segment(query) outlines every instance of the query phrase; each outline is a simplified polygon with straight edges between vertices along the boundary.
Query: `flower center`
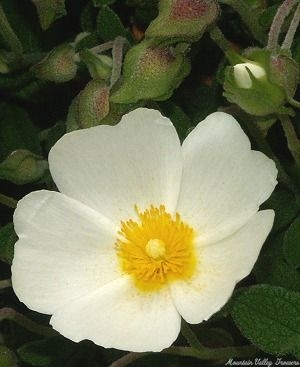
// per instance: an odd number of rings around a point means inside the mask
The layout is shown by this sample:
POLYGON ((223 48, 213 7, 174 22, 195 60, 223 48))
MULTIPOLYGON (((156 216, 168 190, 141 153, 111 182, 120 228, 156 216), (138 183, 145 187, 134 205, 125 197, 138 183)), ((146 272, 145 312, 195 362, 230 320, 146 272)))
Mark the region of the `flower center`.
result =
POLYGON ((138 217, 137 221, 130 219, 124 222, 121 222, 121 226, 116 244, 120 265, 123 272, 131 276, 136 286, 143 291, 151 291, 159 289, 166 284, 172 281, 186 279, 192 276, 195 270, 196 264, 196 260, 194 248, 194 241, 195 233, 194 229, 182 221, 180 215, 176 212, 174 218, 168 213, 163 205, 156 207, 152 206, 143 212, 136 210, 138 217))
POLYGON ((162 259, 164 256, 166 251, 165 244, 162 240, 158 239, 150 239, 147 243, 145 249, 147 254, 154 259, 162 259))

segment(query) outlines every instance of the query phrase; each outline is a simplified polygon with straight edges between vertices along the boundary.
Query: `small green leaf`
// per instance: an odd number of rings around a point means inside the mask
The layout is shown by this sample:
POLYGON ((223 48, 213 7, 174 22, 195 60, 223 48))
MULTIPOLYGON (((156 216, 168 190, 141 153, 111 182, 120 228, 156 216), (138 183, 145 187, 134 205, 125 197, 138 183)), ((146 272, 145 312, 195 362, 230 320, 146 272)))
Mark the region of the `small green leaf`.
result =
POLYGON ((39 135, 40 139, 44 144, 46 151, 49 152, 53 145, 65 134, 66 130, 66 126, 65 122, 59 120, 56 124, 51 127, 47 129, 42 131, 39 135))
POLYGON ((7 180, 18 185, 21 185, 34 182, 40 180, 44 176, 48 169, 48 164, 46 160, 39 156, 34 154, 29 151, 24 149, 20 149, 13 152, 0 164, 0 179, 7 180))
POLYGON ((59 18, 65 15, 66 15, 65 2, 65 0, 32 0, 37 9, 38 15, 42 29, 44 30, 48 29, 53 22, 59 18))
POLYGON ((129 33, 124 27, 119 17, 112 9, 107 6, 103 6, 99 13, 97 17, 97 31, 100 37, 105 41, 114 40, 117 36, 121 36, 129 39, 129 33))
POLYGON ((261 209, 273 209, 276 213, 273 227, 273 231, 277 231, 281 229, 286 227, 295 217, 298 211, 298 207, 294 196, 291 192, 284 190, 279 190, 274 192, 268 200, 262 205, 261 209))
POLYGON ((37 131, 26 111, 14 104, 0 103, 0 161, 4 159, 13 151, 17 149, 27 149, 33 153, 37 154, 41 154, 41 148, 39 140, 38 141, 37 131))
POLYGON ((0 366, 3 367, 17 367, 17 359, 13 352, 5 346, 1 345, 0 346, 0 366))
POLYGON ((68 361, 71 356, 74 352, 75 347, 76 349, 76 344, 59 336, 60 337, 53 337, 45 338, 41 340, 30 342, 24 345, 18 349, 18 354, 23 362, 27 363, 33 366, 42 367, 59 367, 63 366, 65 361, 68 361))
POLYGON ((281 286, 287 289, 295 291, 300 291, 300 276, 299 272, 288 264, 285 260, 283 250, 283 243, 284 233, 280 233, 277 237, 271 237, 266 244, 263 249, 262 253, 259 258, 254 268, 254 273, 256 278, 258 282, 263 283, 271 284, 272 285, 281 286))
POLYGON ((11 264, 13 259, 14 253, 14 246, 18 238, 17 237, 16 232, 15 234, 13 223, 8 223, 7 225, 3 226, 0 230, 0 260, 9 264, 11 264))
POLYGON ((280 355, 291 354, 300 358, 300 294, 297 292, 288 291, 283 288, 264 285, 258 285, 250 288, 238 297, 233 307, 232 316, 236 324, 244 336, 248 338, 254 344, 264 351, 271 354, 280 355))
POLYGON ((296 268, 300 266, 300 218, 297 218, 291 225, 286 232, 284 239, 283 246, 283 250, 286 261, 291 265, 296 268))

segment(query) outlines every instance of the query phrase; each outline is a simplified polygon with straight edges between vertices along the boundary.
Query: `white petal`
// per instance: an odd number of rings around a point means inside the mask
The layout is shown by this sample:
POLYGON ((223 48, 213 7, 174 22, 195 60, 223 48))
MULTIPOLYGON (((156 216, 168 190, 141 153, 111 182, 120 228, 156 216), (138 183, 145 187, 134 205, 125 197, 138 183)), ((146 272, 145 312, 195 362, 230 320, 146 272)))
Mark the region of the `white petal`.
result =
POLYGON ((250 273, 256 261, 263 243, 271 229, 274 218, 274 212, 271 210, 257 212, 245 226, 231 236, 215 244, 200 248, 198 252, 199 263, 198 270, 194 277, 190 280, 185 282, 175 282, 171 284, 171 293, 178 311, 185 320, 190 323, 198 323, 207 319, 224 305, 230 297, 237 282, 242 279, 250 273))
POLYGON ((199 234, 204 242, 215 242, 229 235, 245 224, 250 217, 259 210, 259 205, 265 201, 271 194, 276 184, 277 170, 273 161, 260 152, 250 150, 250 144, 249 140, 233 117, 224 113, 218 112, 210 115, 194 129, 183 143, 183 172, 181 190, 177 210, 188 223, 198 230, 199 234))
POLYGON ((19 238, 16 244, 12 269, 12 282, 14 290, 20 300, 30 308, 37 311, 50 314, 67 302, 97 289, 108 282, 120 277, 120 273, 114 249, 115 237, 116 232, 103 217, 93 210, 88 208, 82 204, 59 193, 48 191, 37 191, 28 195, 20 201, 14 215, 15 228, 19 238))
POLYGON ((159 351, 171 345, 178 335, 180 330, 180 317, 174 306, 167 289, 160 292, 140 293, 128 278, 124 277, 107 285, 100 290, 75 301, 56 312, 52 317, 50 322, 54 328, 67 338, 77 342, 84 339, 88 339, 104 347, 138 352, 153 351, 159 351))
POLYGON ((99 211, 118 223, 122 219, 132 218, 135 214, 134 205, 138 205, 140 211, 152 205, 165 204, 170 212, 175 210, 179 190, 182 166, 180 143, 175 129, 171 122, 157 111, 143 108, 139 108, 124 116, 119 124, 113 127, 104 125, 65 134, 52 149, 49 156, 50 169, 55 182, 61 192, 78 200, 99 211))

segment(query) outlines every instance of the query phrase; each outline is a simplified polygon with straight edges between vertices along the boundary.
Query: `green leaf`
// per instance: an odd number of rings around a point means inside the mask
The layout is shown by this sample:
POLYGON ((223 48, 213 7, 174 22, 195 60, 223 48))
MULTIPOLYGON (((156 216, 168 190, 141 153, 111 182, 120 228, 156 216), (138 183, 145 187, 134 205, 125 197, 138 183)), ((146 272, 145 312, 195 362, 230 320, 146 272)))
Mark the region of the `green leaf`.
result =
POLYGON ((14 246, 18 238, 17 237, 16 232, 15 234, 13 223, 9 223, 1 228, 0 231, 0 260, 9 264, 11 264, 13 259, 14 253, 14 246))
POLYGON ((238 297, 232 311, 232 316, 236 324, 244 336, 248 338, 254 344, 264 351, 271 354, 280 355, 291 354, 300 358, 300 294, 297 292, 288 291, 283 288, 264 285, 258 285, 250 288, 238 297))
POLYGON ((286 261, 291 265, 296 268, 300 266, 300 218, 297 218, 291 225, 286 232, 284 239, 283 246, 283 250, 286 261))
POLYGON ((15 52, 20 54, 23 52, 23 48, 21 43, 11 26, 1 5, 0 6, 0 34, 2 35, 3 39, 7 44, 10 49, 15 52))
POLYGON ((48 29, 53 22, 66 14, 65 4, 65 0, 32 0, 37 9, 39 19, 42 29, 44 30, 48 29))
POLYGON ((277 231, 281 229, 286 227, 295 217, 298 211, 298 206, 295 199, 294 195, 290 192, 285 190, 279 190, 274 192, 268 200, 262 205, 261 209, 273 209, 275 212, 275 218, 273 227, 273 231, 277 231))
POLYGON ((173 102, 171 101, 166 101, 159 104, 163 111, 166 116, 168 116, 174 125, 181 140, 185 140, 184 139, 187 135, 188 131, 192 126, 193 125, 191 120, 181 108, 173 102))
POLYGON ((114 40, 117 36, 121 36, 129 39, 129 33, 124 27, 119 17, 112 9, 107 6, 103 6, 99 13, 97 17, 97 31, 100 37, 105 41, 114 40))
POLYGON ((267 283, 272 285, 281 286, 287 289, 295 291, 300 291, 300 276, 299 272, 288 264, 285 260, 283 250, 283 243, 284 233, 282 233, 275 238, 271 237, 265 245, 261 254, 254 268, 254 273, 256 278, 258 282, 263 283, 267 283))
POLYGON ((0 161, 4 159, 13 151, 19 149, 27 149, 33 153, 40 155, 41 153, 41 149, 36 129, 26 111, 16 105, 3 103, 0 103, 0 161))
POLYGON ((56 124, 49 128, 41 132, 39 135, 40 140, 44 143, 45 148, 48 153, 52 147, 66 132, 66 126, 65 122, 59 120, 56 124))
POLYGON ((2 0, 1 5, 7 17, 9 23, 11 27, 22 44, 23 48, 26 53, 36 52, 41 50, 44 45, 44 40, 41 39, 43 34, 40 28, 36 18, 35 10, 32 6, 29 1, 9 0, 2 0))
POLYGON ((0 366, 3 367, 17 367, 17 359, 13 352, 5 346, 1 345, 0 346, 0 366))
POLYGON ((0 164, 0 179, 7 180, 18 185, 21 185, 34 182, 39 180, 45 175, 48 170, 48 162, 41 157, 32 153, 29 151, 24 149, 20 149, 13 152, 0 164))
POLYGON ((18 349, 18 354, 23 362, 27 363, 33 366, 42 367, 60 367, 64 366, 66 361, 68 361, 72 354, 73 354, 76 347, 76 344, 59 336, 60 337, 51 337, 40 340, 27 343, 18 349))

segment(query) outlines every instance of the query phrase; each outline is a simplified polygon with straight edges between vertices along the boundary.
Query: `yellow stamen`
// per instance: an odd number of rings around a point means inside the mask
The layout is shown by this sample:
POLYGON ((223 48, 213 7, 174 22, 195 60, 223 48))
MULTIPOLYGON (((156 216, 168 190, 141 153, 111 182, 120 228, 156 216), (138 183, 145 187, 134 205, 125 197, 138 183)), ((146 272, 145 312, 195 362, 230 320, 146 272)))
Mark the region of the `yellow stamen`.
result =
POLYGON ((194 243, 195 231, 188 225, 182 221, 178 213, 175 214, 174 218, 167 212, 164 205, 157 207, 152 206, 143 212, 136 211, 139 217, 138 222, 130 219, 125 222, 121 222, 121 228, 119 232, 119 237, 116 243, 121 268, 123 272, 132 276, 135 284, 140 290, 147 291, 151 291, 159 289, 170 281, 187 279, 193 275, 196 265, 196 259, 194 249, 194 243))

